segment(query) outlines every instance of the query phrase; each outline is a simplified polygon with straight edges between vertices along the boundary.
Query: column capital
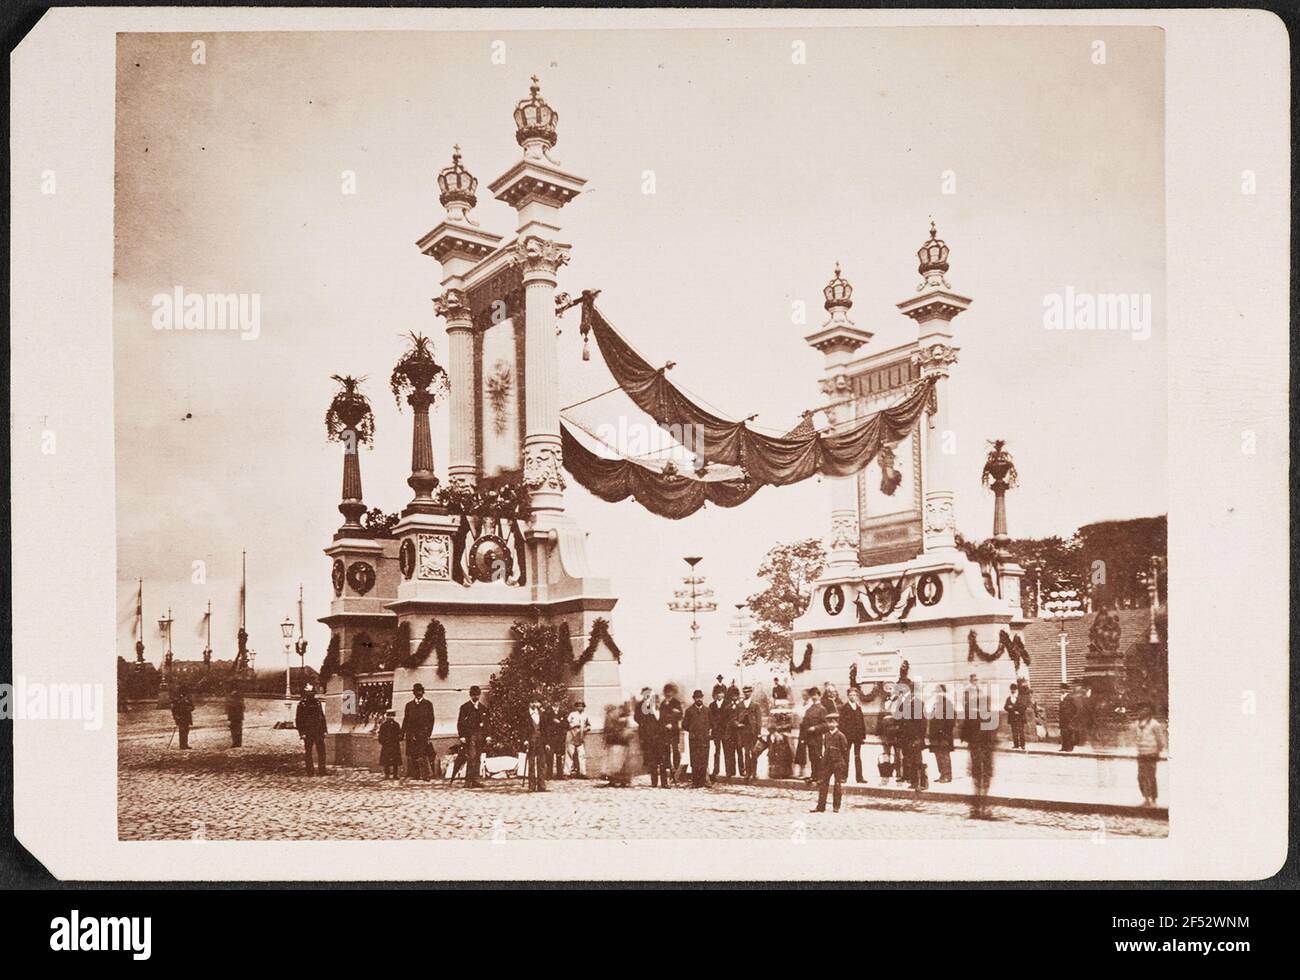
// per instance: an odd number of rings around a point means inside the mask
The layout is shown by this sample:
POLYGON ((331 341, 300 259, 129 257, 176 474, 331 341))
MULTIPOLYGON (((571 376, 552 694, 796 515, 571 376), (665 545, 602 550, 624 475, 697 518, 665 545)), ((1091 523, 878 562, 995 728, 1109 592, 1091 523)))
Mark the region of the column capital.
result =
POLYGON ((528 236, 511 247, 512 259, 522 267, 525 280, 550 280, 553 284, 555 275, 560 267, 569 261, 569 246, 535 236, 528 236))
POLYGON ((955 346, 943 343, 932 343, 918 348, 911 356, 912 363, 919 366, 923 377, 935 376, 942 378, 948 376, 950 367, 957 362, 960 348, 955 346))
POLYGON ((448 329, 452 328, 454 323, 457 326, 469 326, 456 322, 469 320, 470 312, 464 291, 454 288, 449 288, 433 300, 436 315, 448 320, 448 329))

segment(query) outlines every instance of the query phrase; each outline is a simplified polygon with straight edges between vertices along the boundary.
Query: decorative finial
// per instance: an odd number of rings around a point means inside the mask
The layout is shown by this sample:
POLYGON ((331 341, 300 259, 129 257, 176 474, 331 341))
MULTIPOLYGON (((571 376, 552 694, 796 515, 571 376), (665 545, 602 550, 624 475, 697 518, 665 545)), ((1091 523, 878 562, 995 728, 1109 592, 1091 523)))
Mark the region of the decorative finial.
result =
POLYGON ((918 287, 918 292, 925 289, 938 287, 951 288, 944 275, 948 270, 949 247, 937 235, 937 227, 932 215, 930 221, 930 238, 922 244, 918 252, 918 272, 924 277, 918 287))
POLYGON ((452 164, 440 172, 437 179, 440 193, 439 200, 447 210, 448 219, 455 221, 473 221, 468 216, 468 211, 476 205, 476 197, 477 179, 465 169, 461 162, 461 149, 459 144, 453 144, 452 164))
POLYGON ((527 158, 540 158, 557 143, 558 114, 540 95, 539 78, 535 74, 531 76, 530 96, 517 104, 513 114, 517 130, 516 135, 517 142, 523 147, 527 158))
POLYGON ((824 307, 834 315, 836 310, 846 310, 852 307, 853 286, 842 277, 841 264, 837 260, 834 267, 834 276, 823 290, 825 300, 824 307))

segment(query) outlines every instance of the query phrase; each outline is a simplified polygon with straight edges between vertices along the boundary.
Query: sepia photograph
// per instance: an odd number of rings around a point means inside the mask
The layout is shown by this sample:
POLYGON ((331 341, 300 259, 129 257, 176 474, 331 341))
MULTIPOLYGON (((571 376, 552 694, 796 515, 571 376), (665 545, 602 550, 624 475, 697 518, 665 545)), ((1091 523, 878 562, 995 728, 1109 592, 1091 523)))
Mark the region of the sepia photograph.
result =
POLYGON ((609 31, 465 36, 432 32, 119 34, 116 67, 113 331, 119 626, 118 831, 121 839, 708 838, 1165 837, 1176 752, 1169 729, 1162 32, 1149 28, 835 30, 609 31))
MULTIPOLYGON (((27 7, 11 30, 10 243, 9 634, 0 655, 0 887, 48 891, 14 928, 54 954, 87 950, 162 962, 214 947, 213 967, 287 906, 346 949, 383 941, 418 890, 755 891, 755 914, 775 916, 781 890, 861 890, 945 938, 937 948, 1033 963, 1059 955, 1066 925, 1080 954, 1247 952, 1273 913, 1254 911, 1254 892, 1294 889, 1291 615, 1291 20, 1267 10, 421 8, 27 7)), ((464 949, 491 949, 521 917, 455 901, 444 920, 464 949)), ((610 900, 607 921, 580 934, 619 940, 635 913, 610 900)))

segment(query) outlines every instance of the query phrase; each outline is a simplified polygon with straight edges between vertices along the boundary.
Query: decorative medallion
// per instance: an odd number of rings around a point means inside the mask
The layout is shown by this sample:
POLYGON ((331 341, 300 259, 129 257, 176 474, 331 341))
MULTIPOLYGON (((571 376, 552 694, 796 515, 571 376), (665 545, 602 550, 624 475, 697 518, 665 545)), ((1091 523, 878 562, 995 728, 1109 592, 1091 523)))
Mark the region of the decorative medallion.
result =
POLYGON ((545 444, 524 447, 523 483, 529 490, 543 490, 562 491, 566 485, 561 470, 561 451, 558 446, 545 444))
POLYGON ((507 582, 513 574, 513 558, 509 547, 505 540, 496 535, 487 534, 478 538, 471 547, 467 563, 470 574, 475 581, 484 582, 500 581, 507 582))
POLYGON ((892 612, 898 601, 899 595, 893 584, 886 581, 880 581, 868 587, 867 592, 868 600, 876 617, 883 617, 892 612))
POLYGON ((892 448, 882 446, 878 456, 881 473, 880 491, 887 496, 892 496, 903 479, 903 473, 895 467, 895 454, 892 448))
POLYGON ((399 566, 402 576, 406 579, 411 579, 415 572, 416 558, 414 540, 410 537, 405 537, 402 542, 399 551, 399 566))
POLYGON ((423 580, 451 580, 451 556, 450 537, 442 534, 418 534, 417 577, 423 580))
POLYGON ((826 612, 832 616, 838 615, 842 610, 844 606, 844 593, 842 587, 838 584, 828 587, 823 594, 823 605, 826 612))
POLYGON ((375 583, 375 571, 371 565, 362 561, 356 561, 347 567, 347 583, 357 594, 363 596, 371 590, 375 583))
POLYGON ((943 596, 943 584, 941 578, 935 573, 929 572, 922 575, 919 579, 916 586, 916 593, 921 604, 928 607, 936 605, 943 596))
POLYGON ((336 559, 333 563, 331 575, 335 596, 341 596, 343 592, 345 577, 345 567, 344 562, 340 559, 336 559))

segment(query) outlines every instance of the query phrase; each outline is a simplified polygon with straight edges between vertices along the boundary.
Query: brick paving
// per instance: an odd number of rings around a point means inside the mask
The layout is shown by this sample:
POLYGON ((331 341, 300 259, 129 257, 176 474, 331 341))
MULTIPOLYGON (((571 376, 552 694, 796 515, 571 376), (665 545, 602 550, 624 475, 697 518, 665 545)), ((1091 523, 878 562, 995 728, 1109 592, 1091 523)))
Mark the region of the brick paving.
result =
POLYGON ((842 813, 811 814, 813 791, 759 786, 720 786, 706 790, 651 788, 643 777, 627 789, 607 788, 601 780, 550 782, 547 794, 530 794, 518 780, 493 782, 480 791, 434 783, 388 781, 368 770, 332 768, 327 776, 305 776, 295 732, 246 727, 244 748, 229 749, 228 736, 220 727, 200 727, 191 733, 191 751, 165 747, 169 731, 141 716, 119 725, 119 837, 124 840, 537 839, 790 839, 794 838, 863 839, 1077 838, 1102 832, 1121 836, 1166 837, 1168 823, 1146 817, 1075 814, 1016 808, 995 808, 995 821, 969 821, 963 804, 846 797, 842 813))

